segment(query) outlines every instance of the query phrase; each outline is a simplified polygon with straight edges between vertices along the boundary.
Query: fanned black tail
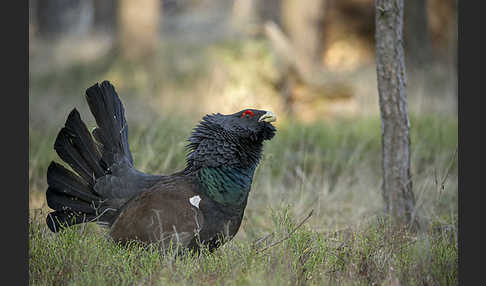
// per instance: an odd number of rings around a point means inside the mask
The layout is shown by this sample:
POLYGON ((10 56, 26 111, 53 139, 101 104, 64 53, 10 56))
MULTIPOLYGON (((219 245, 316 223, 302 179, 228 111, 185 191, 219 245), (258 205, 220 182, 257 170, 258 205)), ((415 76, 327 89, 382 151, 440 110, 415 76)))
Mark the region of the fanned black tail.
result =
POLYGON ((54 148, 61 159, 69 165, 75 173, 54 162, 50 164, 47 173, 48 188, 46 194, 48 206, 54 210, 46 217, 46 222, 51 231, 56 232, 65 227, 80 223, 94 221, 100 224, 109 225, 113 222, 117 214, 114 204, 106 194, 95 190, 96 179, 111 175, 110 166, 123 164, 132 166, 133 160, 129 149, 125 115, 122 104, 112 85, 106 80, 100 85, 98 83, 86 90, 86 96, 90 109, 94 116, 98 126, 93 132, 94 140, 76 109, 73 109, 66 120, 65 127, 61 129, 55 141, 54 148))

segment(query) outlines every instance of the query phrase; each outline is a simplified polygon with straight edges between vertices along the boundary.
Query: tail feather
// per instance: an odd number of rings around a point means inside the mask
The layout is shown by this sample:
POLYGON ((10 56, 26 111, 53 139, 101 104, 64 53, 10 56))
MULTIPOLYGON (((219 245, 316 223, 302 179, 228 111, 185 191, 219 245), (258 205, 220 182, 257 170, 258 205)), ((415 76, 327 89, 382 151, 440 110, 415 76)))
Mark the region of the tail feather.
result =
POLYGON ((94 172, 92 172, 90 167, 86 161, 80 153, 79 149, 73 143, 73 139, 74 135, 66 128, 62 128, 57 137, 54 145, 54 149, 62 160, 70 165, 74 171, 78 174, 91 186, 93 186, 95 179, 94 172))
POLYGON ((101 161, 101 155, 97 149, 87 128, 83 121, 81 120, 79 112, 75 108, 69 115, 65 125, 66 129, 70 131, 71 139, 73 144, 85 161, 95 176, 95 179, 105 175, 105 172, 102 166, 100 165, 101 161))
POLYGON ((47 199, 47 203, 50 208, 56 210, 68 212, 74 212, 78 213, 79 212, 87 214, 95 214, 99 206, 100 202, 98 200, 98 206, 94 205, 94 200, 91 205, 90 203, 79 199, 75 197, 63 194, 54 189, 49 187, 46 192, 47 199))
POLYGON ((128 138, 128 130, 123 105, 114 88, 107 80, 100 84, 96 84, 86 90, 86 98, 90 109, 96 121, 98 126, 93 133, 96 139, 103 145, 102 158, 109 166, 122 160, 122 157, 126 158, 131 165, 133 165, 133 159, 129 149, 128 138))
POLYGON ((87 202, 95 201, 101 198, 84 182, 77 176, 70 171, 59 164, 52 161, 48 168, 47 175, 47 182, 50 188, 51 188, 62 194, 69 195, 87 202))

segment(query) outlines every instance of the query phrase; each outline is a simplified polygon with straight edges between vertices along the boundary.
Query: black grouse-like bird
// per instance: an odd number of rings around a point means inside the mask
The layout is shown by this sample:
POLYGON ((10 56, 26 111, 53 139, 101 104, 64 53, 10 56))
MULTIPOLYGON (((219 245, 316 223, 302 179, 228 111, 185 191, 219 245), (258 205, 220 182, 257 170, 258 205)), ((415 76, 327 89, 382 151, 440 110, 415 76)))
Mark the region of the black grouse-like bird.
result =
POLYGON ((227 115, 218 114, 206 115, 192 133, 189 139, 186 167, 181 171, 168 175, 150 175, 137 170, 134 166, 128 143, 128 129, 123 106, 114 88, 107 80, 100 84, 96 84, 86 90, 86 99, 98 126, 93 130, 91 135, 76 109, 72 110, 57 137, 54 148, 62 160, 70 165, 75 173, 52 161, 47 172, 48 188, 46 194, 48 206, 54 210, 46 217, 46 222, 51 231, 56 232, 65 227, 80 223, 93 222, 109 227, 111 237, 116 241, 125 242, 136 240, 148 243, 159 243, 162 248, 177 244, 189 249, 199 249, 200 244, 207 245, 211 251, 235 235, 239 229, 247 202, 254 173, 261 157, 263 142, 272 138, 277 130, 270 124, 277 118, 272 112, 250 109, 227 115))

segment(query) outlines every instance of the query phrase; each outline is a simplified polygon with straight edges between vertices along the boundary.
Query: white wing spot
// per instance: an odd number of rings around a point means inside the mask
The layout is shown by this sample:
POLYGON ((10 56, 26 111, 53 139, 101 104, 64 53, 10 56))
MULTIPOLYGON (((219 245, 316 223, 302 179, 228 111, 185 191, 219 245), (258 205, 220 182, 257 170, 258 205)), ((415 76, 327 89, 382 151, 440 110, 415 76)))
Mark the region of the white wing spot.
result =
POLYGON ((198 195, 191 197, 189 200, 190 203, 197 208, 199 208, 199 204, 201 200, 200 196, 198 195))

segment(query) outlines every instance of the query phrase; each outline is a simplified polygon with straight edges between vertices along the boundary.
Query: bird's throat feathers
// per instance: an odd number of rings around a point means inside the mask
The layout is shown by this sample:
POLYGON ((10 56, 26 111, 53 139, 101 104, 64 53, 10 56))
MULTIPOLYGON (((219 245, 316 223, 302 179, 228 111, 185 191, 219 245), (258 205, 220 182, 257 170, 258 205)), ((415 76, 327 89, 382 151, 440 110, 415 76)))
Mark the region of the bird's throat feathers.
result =
POLYGON ((225 125, 218 121, 220 114, 214 115, 206 115, 203 119, 193 131, 189 139, 187 160, 187 168, 195 171, 204 167, 212 167, 231 166, 244 169, 256 166, 260 160, 263 147, 263 139, 257 138, 257 136, 251 136, 248 131, 235 129, 229 130, 223 126, 225 125))

